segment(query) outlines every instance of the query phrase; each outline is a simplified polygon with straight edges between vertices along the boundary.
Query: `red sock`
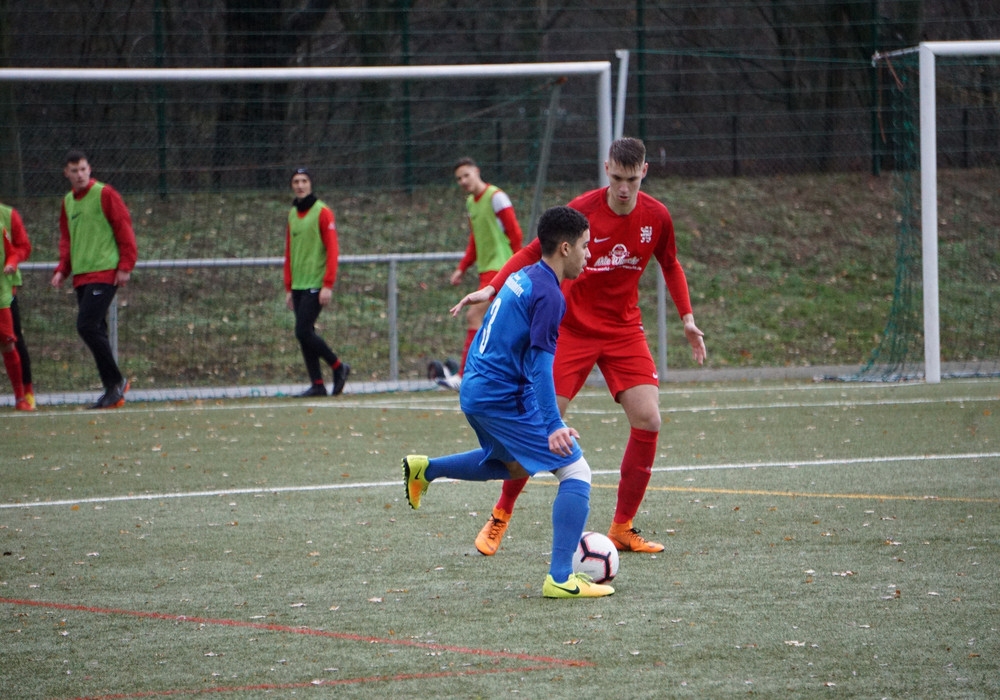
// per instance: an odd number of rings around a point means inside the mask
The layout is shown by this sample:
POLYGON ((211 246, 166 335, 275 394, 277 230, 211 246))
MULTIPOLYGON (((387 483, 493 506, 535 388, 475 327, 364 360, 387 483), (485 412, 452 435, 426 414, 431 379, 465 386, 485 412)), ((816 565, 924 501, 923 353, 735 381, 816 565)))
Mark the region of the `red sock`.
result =
POLYGON ((495 507, 512 514, 516 500, 528 481, 527 477, 523 478, 504 480, 503 483, 501 495, 495 507))
POLYGON ((658 433, 632 427, 621 465, 616 508, 614 522, 620 524, 628 523, 637 513, 645 494, 651 475, 652 466, 656 455, 658 433))
POLYGON ((24 399, 24 390, 22 376, 22 368, 19 354, 15 348, 7 352, 2 353, 4 364, 12 386, 14 395, 16 400, 24 399))
POLYGON ((460 366, 459 367, 459 374, 461 375, 464 371, 465 364, 468 353, 478 329, 469 328, 467 330, 465 342, 460 366))

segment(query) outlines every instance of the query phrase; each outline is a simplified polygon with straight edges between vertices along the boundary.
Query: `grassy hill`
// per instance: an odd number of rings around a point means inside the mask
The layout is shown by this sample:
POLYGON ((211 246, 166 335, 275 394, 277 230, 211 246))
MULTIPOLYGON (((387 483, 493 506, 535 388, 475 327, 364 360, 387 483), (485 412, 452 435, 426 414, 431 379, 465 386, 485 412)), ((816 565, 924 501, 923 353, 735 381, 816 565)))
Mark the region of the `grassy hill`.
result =
MULTIPOLYGON (((892 178, 853 173, 746 179, 649 179, 643 189, 668 204, 674 218, 681 260, 687 272, 697 322, 706 335, 710 367, 774 367, 864 363, 878 343, 889 315, 896 271, 896 216, 892 178)), ((142 259, 281 256, 287 192, 175 195, 165 200, 154 196, 126 195, 136 226, 142 259)), ((462 196, 456 187, 434 186, 409 193, 319 189, 318 194, 335 209, 343 254, 460 251, 465 243, 462 196)), ((995 268, 1000 268, 996 239, 1000 221, 997 204, 1000 180, 996 172, 964 171, 942 175, 942 239, 991 236, 995 268)), ((34 262, 56 259, 58 199, 19 203, 35 245, 34 262)), ((444 323, 457 340, 461 332, 443 311, 462 293, 446 284, 451 262, 429 272, 420 285, 436 289, 435 296, 420 300, 430 329, 444 323)), ((668 365, 676 369, 693 365, 672 307, 669 303, 668 365)), ((190 275, 185 298, 212 300, 213 295, 241 293, 211 279, 190 275)), ((644 276, 642 296, 648 331, 655 340, 655 268, 644 276)), ((281 343, 292 367, 298 364, 293 341, 284 327, 259 330, 260 342, 281 343)), ((540 206, 563 203, 591 185, 567 184, 547 187, 540 206)), ((530 187, 506 187, 526 228, 532 199, 530 187)), ((426 348, 404 349, 404 373, 420 366, 426 348)), ((364 309, 354 309, 352 322, 363 328, 371 320, 364 309)), ((366 286, 363 277, 344 284, 366 286)), ((998 326, 984 332, 1000 338, 998 326)), ((276 296, 281 291, 267 273, 276 296)), ((458 341, 449 338, 442 344, 450 347, 458 341)), ((1000 326, 996 314, 988 322, 1000 326)), ((63 335, 74 336, 71 325, 63 335)))

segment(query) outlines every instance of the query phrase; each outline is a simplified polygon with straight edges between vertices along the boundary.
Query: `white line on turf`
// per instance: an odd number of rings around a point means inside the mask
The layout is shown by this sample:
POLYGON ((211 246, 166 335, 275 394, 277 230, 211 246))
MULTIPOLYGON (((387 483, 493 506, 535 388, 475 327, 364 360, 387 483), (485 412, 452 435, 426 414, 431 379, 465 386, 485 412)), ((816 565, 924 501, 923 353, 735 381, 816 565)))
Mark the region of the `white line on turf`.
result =
MULTIPOLYGON (((152 494, 141 494, 19 503, 0 504, 0 510, 22 508, 49 507, 61 507, 92 503, 166 500, 170 499, 248 495, 260 495, 299 492, 308 492, 372 488, 400 488, 400 480, 391 481, 263 488, 228 489, 205 491, 152 494)), ((671 472, 740 469, 787 468, 913 462, 993 459, 1000 458, 1000 452, 977 453, 908 455, 847 459, 826 459, 795 461, 735 463, 706 465, 688 465, 654 468, 653 472, 671 472)), ((619 470, 596 470, 592 472, 596 476, 606 475, 617 476, 619 470)), ((555 478, 548 474, 539 474, 540 478, 555 478)))

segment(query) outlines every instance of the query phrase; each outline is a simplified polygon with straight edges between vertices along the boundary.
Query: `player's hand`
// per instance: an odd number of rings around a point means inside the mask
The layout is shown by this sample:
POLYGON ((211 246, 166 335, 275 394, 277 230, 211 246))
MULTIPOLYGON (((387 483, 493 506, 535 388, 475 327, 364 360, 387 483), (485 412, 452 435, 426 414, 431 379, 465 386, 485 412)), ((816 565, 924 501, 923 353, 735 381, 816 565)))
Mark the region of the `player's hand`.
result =
POLYGON ((130 280, 130 272, 121 270, 117 270, 115 277, 115 286, 120 288, 124 288, 130 280))
POLYGON ((572 453, 574 445, 574 438, 579 438, 579 433, 573 428, 567 426, 556 430, 548 438, 550 452, 557 455, 563 456, 567 456, 572 453))
POLYGON ((12 274, 17 271, 17 267, 13 264, 9 264, 4 266, 3 271, 6 274, 12 274))
POLYGON ((57 289, 61 287, 64 280, 65 279, 63 273, 59 272, 55 272, 51 280, 51 286, 57 289))
POLYGON ((457 268, 450 277, 450 285, 456 286, 461 283, 465 272, 457 268))
POLYGON ((684 325, 684 333, 692 349, 694 359, 699 365, 703 364, 707 354, 706 348, 704 342, 704 333, 697 327, 691 314, 688 314, 683 317, 684 325))
POLYGON ((322 307, 328 306, 332 299, 332 288, 322 287, 319 293, 319 302, 322 307))
POLYGON ((467 295, 461 300, 455 306, 451 308, 450 312, 453 317, 457 317, 462 308, 470 305, 487 302, 491 299, 495 291, 491 284, 483 288, 467 295))
POLYGON ((291 292, 286 292, 286 307, 290 310, 294 311, 293 297, 291 292))

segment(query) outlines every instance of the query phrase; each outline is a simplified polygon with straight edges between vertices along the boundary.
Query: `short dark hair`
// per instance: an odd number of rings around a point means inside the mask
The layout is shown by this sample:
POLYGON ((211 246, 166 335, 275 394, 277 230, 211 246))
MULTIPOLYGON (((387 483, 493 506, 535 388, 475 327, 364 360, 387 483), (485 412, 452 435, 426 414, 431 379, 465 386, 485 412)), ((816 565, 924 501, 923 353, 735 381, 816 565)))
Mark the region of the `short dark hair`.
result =
POLYGON ((545 211, 538 220, 537 232, 543 255, 550 255, 556 251, 560 243, 566 241, 572 244, 589 228, 589 222, 585 216, 578 211, 567 206, 555 206, 545 211))
POLYGON ((84 152, 79 149, 72 149, 67 152, 63 163, 66 165, 80 162, 82 160, 89 160, 84 152))
POLYGON ((459 168, 464 166, 479 167, 475 160, 470 157, 462 157, 456 161, 453 167, 453 172, 459 168))
POLYGON ((644 143, 639 139, 628 137, 622 137, 613 142, 609 150, 609 160, 627 168, 633 168, 640 167, 646 162, 646 149, 644 143))

